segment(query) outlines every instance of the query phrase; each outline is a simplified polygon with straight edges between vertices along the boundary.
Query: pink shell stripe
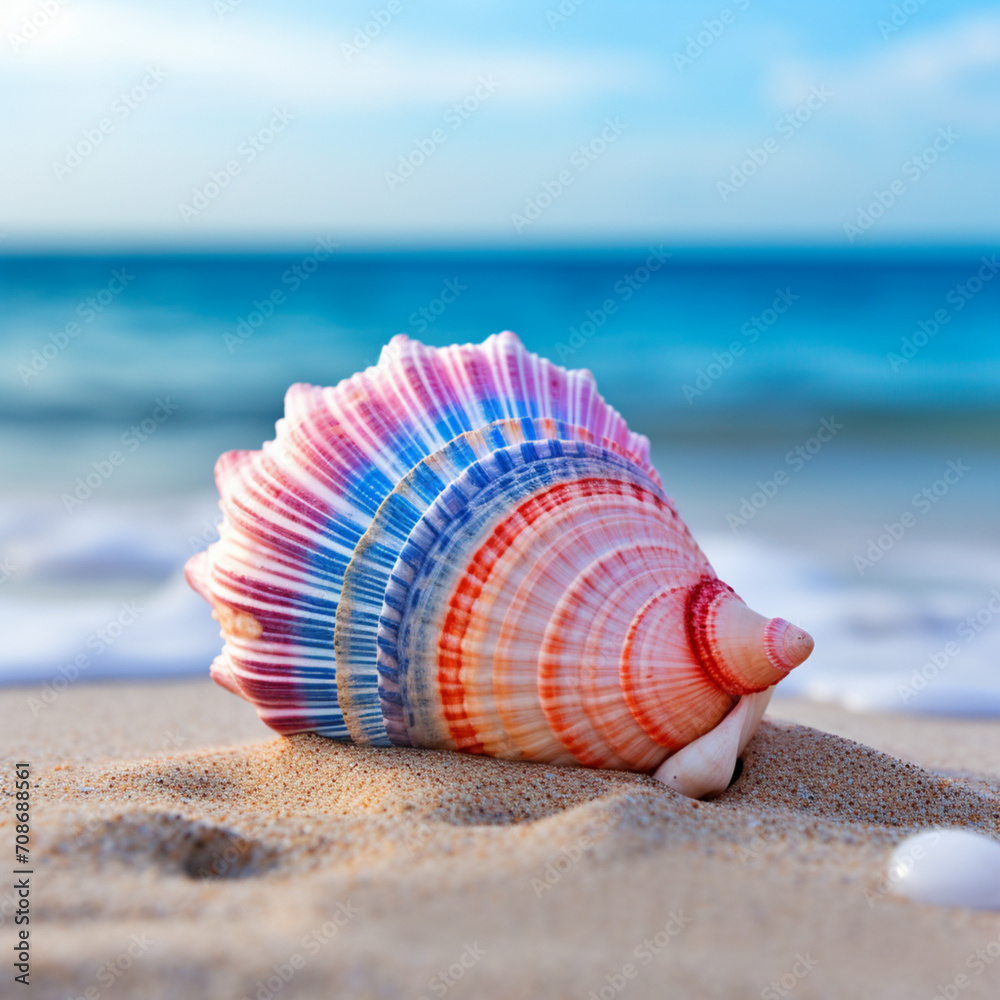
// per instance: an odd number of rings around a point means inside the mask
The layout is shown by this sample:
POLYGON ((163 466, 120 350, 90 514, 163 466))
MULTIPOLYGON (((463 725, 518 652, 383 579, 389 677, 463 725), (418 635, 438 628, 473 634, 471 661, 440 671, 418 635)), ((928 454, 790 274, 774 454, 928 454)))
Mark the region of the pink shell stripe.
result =
MULTIPOLYGON (((467 468, 432 505, 410 533, 392 571, 379 633, 379 664, 385 692, 394 693, 390 680, 398 687, 398 697, 383 699, 382 711, 391 727, 402 722, 411 745, 481 750, 460 731, 465 728, 453 711, 465 701, 460 678, 440 672, 440 655, 451 634, 443 621, 480 540, 505 521, 516 506, 555 485, 593 479, 612 480, 659 493, 659 489, 630 460, 583 442, 541 441, 498 450, 467 468)), ((531 649, 522 656, 515 653, 508 662, 525 679, 519 691, 527 701, 522 711, 539 724, 525 737, 524 756, 564 763, 574 762, 564 746, 551 734, 538 705, 537 667, 539 638, 544 631, 544 603, 531 604, 539 610, 538 620, 527 618, 517 632, 518 641, 531 649)), ((505 663, 498 643, 493 659, 494 691, 505 663)), ((505 721, 504 727, 517 743, 517 735, 505 721)), ((554 577, 551 584, 557 588, 562 582, 554 577)))
POLYGON ((213 678, 253 703, 266 723, 282 733, 309 731, 340 739, 349 739, 355 706, 352 693, 341 697, 334 639, 344 574, 382 502, 415 466, 456 437, 497 421, 530 417, 577 427, 627 457, 658 486, 660 481, 650 467, 648 439, 629 430, 622 417, 601 399, 589 373, 568 371, 526 351, 513 333, 490 336, 483 344, 433 349, 398 335, 384 348, 377 365, 330 388, 298 384, 289 389, 275 439, 256 452, 231 452, 221 457, 216 469, 223 519, 219 540, 189 562, 186 575, 194 588, 211 603, 226 645, 212 667, 213 678))
POLYGON ((619 754, 602 736, 586 710, 580 678, 580 652, 586 650, 583 663, 596 665, 605 661, 614 668, 613 683, 607 686, 606 698, 616 693, 621 699, 620 708, 626 708, 618 683, 618 669, 636 601, 644 594, 662 587, 664 579, 698 580, 699 572, 678 549, 663 525, 651 525, 644 539, 631 532, 629 541, 596 552, 590 563, 579 567, 578 574, 552 609, 540 649, 538 683, 542 710, 555 734, 580 762, 593 767, 626 769, 634 766, 654 767, 667 756, 666 748, 660 747, 658 755, 638 761, 619 754), (616 618, 603 612, 619 609, 628 612, 616 618))
MULTIPOLYGON (((341 705, 350 700, 351 710, 344 713, 353 737, 358 742, 409 742, 402 722, 400 697, 389 631, 399 620, 399 607, 383 605, 396 558, 434 502, 475 462, 484 461, 499 449, 517 445, 526 457, 533 453, 531 444, 549 439, 560 442, 560 449, 569 448, 574 441, 591 441, 590 432, 549 419, 502 420, 459 436, 416 466, 386 498, 358 546, 346 573, 336 621, 335 638, 341 705)), ((605 449, 632 463, 612 442, 604 441, 605 449)))
MULTIPOLYGON (((442 630, 438 656, 438 673, 447 676, 441 686, 460 686, 463 698, 452 705, 453 730, 468 728, 472 732, 455 737, 464 744, 481 746, 484 753, 500 757, 522 758, 523 752, 504 726, 499 705, 510 693, 505 670, 495 670, 504 639, 519 635, 519 614, 533 611, 539 584, 554 573, 561 576, 567 572, 567 562, 583 561, 645 534, 658 534, 665 503, 656 492, 623 480, 587 477, 551 486, 513 507, 479 543, 452 592, 442 630)), ((582 670, 589 661, 587 649, 570 649, 571 683, 579 683, 582 670)), ((549 608, 546 629, 553 623, 549 608)), ((605 599, 606 606, 616 595, 608 594, 605 599)), ((539 652, 543 641, 536 636, 539 652)))

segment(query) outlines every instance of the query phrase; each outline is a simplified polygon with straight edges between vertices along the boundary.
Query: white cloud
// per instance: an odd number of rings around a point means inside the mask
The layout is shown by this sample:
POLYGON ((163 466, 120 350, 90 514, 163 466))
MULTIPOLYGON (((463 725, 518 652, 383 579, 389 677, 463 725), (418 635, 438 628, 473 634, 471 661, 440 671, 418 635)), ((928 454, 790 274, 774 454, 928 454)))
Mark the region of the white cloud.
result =
POLYGON ((695 232, 770 232, 787 229, 835 234, 853 207, 946 124, 977 138, 957 150, 880 229, 926 222, 982 229, 996 201, 986 149, 994 151, 998 109, 987 85, 1000 68, 1000 16, 967 17, 929 31, 915 20, 885 43, 876 32, 840 56, 806 53, 800 33, 768 24, 729 38, 730 57, 679 77, 654 36, 630 57, 598 36, 531 47, 510 33, 501 38, 452 17, 442 34, 440 9, 424 23, 403 13, 349 61, 341 50, 358 28, 348 14, 268 15, 248 0, 220 22, 209 0, 176 0, 148 6, 113 0, 72 0, 34 40, 13 53, 4 30, 18 30, 20 10, 36 11, 38 1, 5 0, 0 10, 0 85, 19 98, 8 106, 7 140, 16 150, 0 200, 0 221, 13 238, 74 233, 197 241, 227 234, 406 233, 476 233, 510 237, 509 214, 558 169, 607 113, 621 114, 630 127, 626 136, 532 231, 540 239, 571 231, 685 229, 695 232), (276 105, 295 113, 295 124, 192 225, 182 224, 177 205, 232 156, 242 138, 265 123, 276 105), (499 81, 498 95, 403 187, 390 193, 383 176, 484 74, 499 81), (737 196, 723 204, 715 185, 748 148, 773 133, 775 121, 823 83, 835 96, 737 196), (52 163, 109 112, 116 95, 140 82, 148 64, 161 64, 169 79, 70 176, 55 178, 52 163))
MULTIPOLYGON (((307 112, 363 112, 429 103, 449 103, 464 97, 480 76, 493 74, 503 89, 506 100, 545 106, 639 87, 649 74, 635 58, 603 53, 592 55, 472 46, 428 47, 407 36, 401 24, 388 23, 367 47, 349 56, 341 47, 351 44, 357 25, 346 23, 340 31, 326 27, 310 30, 253 19, 241 12, 219 22, 208 7, 197 19, 166 11, 105 2, 66 6, 26 44, 5 53, 3 73, 13 84, 80 86, 133 75, 145 62, 164 65, 176 82, 197 91, 207 105, 251 100, 286 101, 307 112)), ((7 31, 18 29, 20 17, 7 15, 7 31)))
POLYGON ((768 95, 775 105, 783 108, 796 105, 814 84, 828 85, 836 97, 830 108, 834 114, 845 115, 866 126, 894 128, 900 124, 907 126, 915 119, 991 131, 1000 121, 1000 107, 994 98, 995 89, 982 86, 982 75, 1000 76, 1000 16, 982 15, 955 20, 935 30, 919 31, 918 25, 906 26, 864 54, 845 61, 825 59, 786 59, 775 62, 768 83, 768 95))

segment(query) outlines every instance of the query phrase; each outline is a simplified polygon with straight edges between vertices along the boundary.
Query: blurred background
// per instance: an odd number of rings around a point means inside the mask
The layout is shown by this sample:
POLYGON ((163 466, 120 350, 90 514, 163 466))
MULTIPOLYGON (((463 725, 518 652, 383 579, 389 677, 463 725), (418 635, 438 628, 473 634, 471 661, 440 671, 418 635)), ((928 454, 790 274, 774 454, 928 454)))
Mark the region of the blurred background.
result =
POLYGON ((215 457, 271 438, 290 382, 331 384, 376 360, 381 346, 398 331, 438 345, 514 329, 532 350, 595 373, 604 396, 650 439, 663 480, 718 572, 759 612, 791 618, 816 635, 815 656, 784 685, 789 693, 899 711, 1000 714, 1000 533, 997 526, 1000 429, 1000 12, 989 2, 616 2, 604 0, 380 0, 287 6, 264 0, 173 0, 155 3, 11 0, 0 11, 4 157, 0 216, 0 682, 51 685, 72 679, 204 673, 222 644, 207 606, 182 581, 183 561, 216 538, 215 457))

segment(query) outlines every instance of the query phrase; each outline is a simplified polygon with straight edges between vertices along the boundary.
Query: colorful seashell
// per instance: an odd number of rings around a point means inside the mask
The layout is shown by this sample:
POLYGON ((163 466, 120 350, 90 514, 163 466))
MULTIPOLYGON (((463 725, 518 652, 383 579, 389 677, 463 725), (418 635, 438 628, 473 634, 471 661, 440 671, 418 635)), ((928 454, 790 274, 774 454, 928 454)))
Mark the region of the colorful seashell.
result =
POLYGON ((782 619, 766 619, 750 610, 716 575, 679 516, 650 463, 649 443, 600 397, 590 372, 565 370, 531 353, 509 331, 477 344, 434 349, 399 335, 383 349, 378 364, 332 388, 292 385, 275 437, 259 451, 226 453, 215 466, 224 518, 218 541, 187 563, 188 582, 213 605, 226 645, 210 671, 217 682, 253 703, 263 721, 282 734, 309 732, 368 745, 436 748, 558 764, 650 771, 686 794, 708 795, 726 788, 739 752, 755 731, 773 686, 810 654, 812 639, 782 619))

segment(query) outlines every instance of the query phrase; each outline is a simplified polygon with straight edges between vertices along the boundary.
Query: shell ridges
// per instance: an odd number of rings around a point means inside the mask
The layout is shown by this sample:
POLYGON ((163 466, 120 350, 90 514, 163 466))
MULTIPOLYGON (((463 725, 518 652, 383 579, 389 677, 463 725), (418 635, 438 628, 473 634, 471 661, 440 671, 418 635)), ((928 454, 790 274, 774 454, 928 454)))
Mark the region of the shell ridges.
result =
POLYGON ((264 722, 281 733, 310 732, 370 745, 412 745, 563 764, 649 770, 688 744, 699 744, 676 770, 683 787, 702 787, 701 761, 711 759, 716 782, 732 750, 758 722, 764 695, 734 716, 736 699, 767 690, 811 652, 810 637, 785 621, 757 616, 716 576, 668 497, 650 461, 650 443, 601 398, 590 371, 565 369, 529 352, 509 330, 476 343, 431 348, 400 333, 382 349, 378 363, 328 388, 298 382, 288 389, 274 438, 256 451, 228 451, 215 464, 223 520, 217 541, 187 563, 189 584, 210 603, 226 644, 210 670, 215 681, 254 704, 264 722), (739 736, 701 743, 716 727, 739 736))

